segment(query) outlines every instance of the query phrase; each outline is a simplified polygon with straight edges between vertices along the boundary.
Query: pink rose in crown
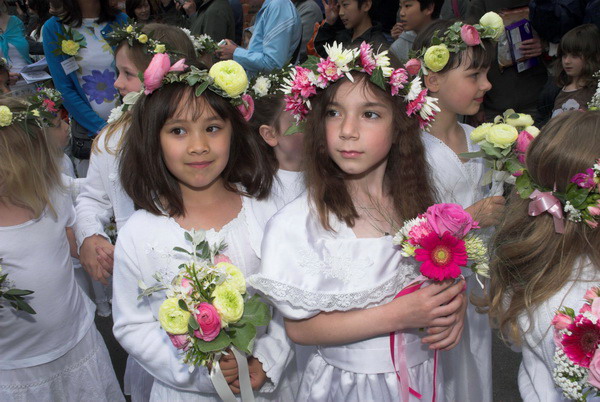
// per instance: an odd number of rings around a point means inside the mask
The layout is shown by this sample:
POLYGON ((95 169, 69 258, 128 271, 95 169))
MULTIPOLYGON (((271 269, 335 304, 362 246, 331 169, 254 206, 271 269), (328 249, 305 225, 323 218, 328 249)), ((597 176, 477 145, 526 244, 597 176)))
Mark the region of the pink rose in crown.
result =
POLYGON ((178 349, 182 349, 186 350, 186 349, 190 342, 187 336, 188 335, 176 335, 168 334, 169 338, 174 346, 174 347, 178 349))
POLYGON ((551 324, 559 331, 565 329, 573 322, 573 318, 570 316, 566 314, 562 313, 557 313, 553 318, 551 324))
POLYGON ((250 95, 244 93, 241 97, 243 103, 237 106, 238 109, 246 121, 250 120, 254 112, 255 107, 253 99, 250 95))
POLYGON ((428 208, 425 217, 435 232, 440 236, 447 232, 458 238, 463 238, 470 230, 479 228, 478 222, 474 221, 471 215, 463 209, 460 205, 456 204, 443 203, 441 204, 436 204, 428 208))
POLYGON ((593 357, 590 363, 589 369, 588 382, 593 386, 600 389, 600 354, 597 350, 593 357))
POLYGON ((535 138, 531 134, 524 130, 519 133, 516 142, 515 149, 518 154, 518 159, 523 165, 525 162, 525 156, 528 148, 531 142, 535 138))
POLYGON ((217 264, 222 262, 227 263, 231 263, 231 260, 226 255, 222 254, 216 254, 214 258, 214 264, 217 265, 217 264))
POLYGON ((168 71, 171 72, 179 72, 183 71, 188 68, 188 65, 185 64, 185 59, 180 59, 174 64, 170 67, 168 71))
POLYGON ((472 25, 464 24, 461 28, 461 37, 467 46, 475 46, 481 43, 480 37, 478 32, 472 25))
POLYGON ((418 74, 421 68, 421 63, 419 59, 414 58, 409 60, 408 61, 404 66, 408 73, 413 76, 418 74))
POLYGON ((168 72, 171 67, 170 60, 168 55, 164 53, 156 53, 153 57, 150 63, 145 71, 143 75, 144 79, 144 85, 145 89, 144 93, 147 95, 151 94, 154 90, 158 89, 162 85, 162 81, 168 72))
POLYGON ((205 341, 211 341, 219 335, 221 328, 221 319, 215 307, 208 303, 204 302, 199 304, 197 308, 198 312, 195 316, 196 320, 200 326, 200 330, 194 331, 194 336, 205 341))
POLYGON ((580 187, 589 189, 594 187, 596 184, 594 180, 594 172, 592 168, 587 168, 585 173, 579 173, 574 176, 571 180, 571 182, 576 184, 580 187))

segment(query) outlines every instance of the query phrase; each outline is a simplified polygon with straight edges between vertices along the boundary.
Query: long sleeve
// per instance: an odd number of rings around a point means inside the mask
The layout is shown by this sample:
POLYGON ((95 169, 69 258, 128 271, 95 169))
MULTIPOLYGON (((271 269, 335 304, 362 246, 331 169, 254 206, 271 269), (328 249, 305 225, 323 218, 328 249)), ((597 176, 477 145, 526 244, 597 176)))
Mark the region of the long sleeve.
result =
MULTIPOLYGON (((128 224, 120 233, 115 252, 115 264, 113 286, 113 306, 114 326, 113 331, 116 338, 126 351, 149 373, 157 379, 171 387, 185 391, 209 393, 215 393, 206 368, 198 367, 190 374, 188 366, 180 362, 179 351, 172 345, 165 331, 161 329, 159 323, 152 312, 151 303, 161 303, 164 296, 162 292, 140 300, 136 299, 139 293, 138 282, 142 277, 141 267, 142 262, 136 251, 135 232, 127 230, 131 228, 128 224)), ((136 226, 142 227, 143 222, 139 221, 136 226)))
POLYGON ((63 97, 63 104, 71 116, 79 123, 93 134, 97 133, 107 124, 91 107, 87 99, 85 99, 82 91, 78 90, 74 82, 70 77, 66 75, 61 63, 68 58, 63 55, 56 55, 52 52, 57 48, 58 36, 57 36, 60 25, 54 16, 45 23, 42 29, 44 52, 53 81, 56 89, 60 91, 63 97))

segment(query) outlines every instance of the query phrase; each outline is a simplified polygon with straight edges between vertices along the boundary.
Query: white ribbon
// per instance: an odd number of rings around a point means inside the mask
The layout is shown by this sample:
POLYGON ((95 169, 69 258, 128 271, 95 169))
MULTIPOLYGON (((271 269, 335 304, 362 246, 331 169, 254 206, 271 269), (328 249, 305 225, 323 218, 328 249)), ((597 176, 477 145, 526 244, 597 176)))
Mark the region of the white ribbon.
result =
MULTIPOLYGON (((240 392, 241 400, 245 402, 254 402, 255 400, 253 391, 251 386, 250 377, 246 356, 235 348, 233 346, 231 350, 237 362, 238 368, 238 375, 240 386, 240 392)), ((224 377, 218 361, 220 356, 216 356, 210 375, 211 380, 220 398, 225 402, 235 402, 237 401, 236 397, 230 388, 224 377)))
POLYGON ((503 196, 504 188, 503 184, 510 181, 511 174, 507 172, 503 171, 498 171, 494 170, 492 174, 492 187, 490 192, 490 196, 503 196))

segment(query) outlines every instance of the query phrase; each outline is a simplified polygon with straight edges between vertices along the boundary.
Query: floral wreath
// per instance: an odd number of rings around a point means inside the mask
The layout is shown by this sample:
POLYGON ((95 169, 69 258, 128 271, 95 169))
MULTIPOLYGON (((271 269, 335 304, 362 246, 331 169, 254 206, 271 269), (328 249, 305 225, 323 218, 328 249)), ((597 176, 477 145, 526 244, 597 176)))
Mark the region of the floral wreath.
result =
POLYGON ((197 35, 193 35, 189 29, 185 28, 180 28, 189 38, 194 46, 195 50, 198 55, 207 54, 211 54, 215 52, 219 47, 216 41, 213 40, 212 37, 206 34, 197 35))
POLYGON ((331 46, 325 45, 325 50, 327 55, 325 59, 313 56, 309 56, 308 60, 300 66, 295 66, 291 73, 289 78, 285 78, 282 88, 285 95, 286 105, 285 110, 292 112, 296 119, 297 124, 293 126, 284 134, 288 135, 302 130, 303 122, 311 109, 310 98, 317 94, 317 89, 323 89, 344 77, 353 82, 352 71, 362 72, 370 75, 370 81, 385 91, 390 91, 392 96, 401 96, 407 104, 406 111, 408 116, 416 116, 422 129, 428 126, 440 110, 434 98, 427 96, 427 89, 423 88, 420 77, 416 77, 409 82, 409 70, 404 68, 393 69, 386 51, 374 55, 371 44, 363 42, 358 49, 343 49, 342 45, 334 42, 331 46))
POLYGON ((41 128, 51 126, 51 121, 59 115, 62 105, 62 96, 59 91, 49 88, 39 87, 34 94, 28 97, 25 102, 28 107, 25 111, 14 112, 7 106, 0 106, 0 128, 9 126, 15 123, 23 123, 26 132, 28 123, 33 122, 41 128))
POLYGON ((419 67, 421 67, 419 60, 422 60, 426 69, 422 69, 422 73, 426 75, 428 70, 435 72, 441 71, 447 64, 451 53, 458 53, 472 46, 482 45, 482 39, 489 39, 497 41, 504 31, 504 23, 501 17, 496 13, 492 12, 488 12, 481 17, 479 24, 471 25, 458 21, 448 28, 443 35, 438 36, 439 31, 435 32, 431 40, 431 45, 420 50, 413 54, 414 57, 407 63, 407 66, 419 63, 419 67))
POLYGON ((151 37, 152 33, 148 34, 142 32, 142 26, 134 22, 130 22, 122 25, 118 25, 114 27, 112 32, 108 35, 107 41, 111 47, 117 47, 122 41, 127 41, 127 42, 131 48, 136 43, 141 44, 145 52, 155 54, 167 52, 166 45, 157 40, 156 40, 151 37))
POLYGON ((254 99, 256 99, 274 94, 283 94, 283 87, 293 68, 293 65, 289 65, 281 69, 275 70, 268 74, 259 74, 250 81, 248 92, 254 99))

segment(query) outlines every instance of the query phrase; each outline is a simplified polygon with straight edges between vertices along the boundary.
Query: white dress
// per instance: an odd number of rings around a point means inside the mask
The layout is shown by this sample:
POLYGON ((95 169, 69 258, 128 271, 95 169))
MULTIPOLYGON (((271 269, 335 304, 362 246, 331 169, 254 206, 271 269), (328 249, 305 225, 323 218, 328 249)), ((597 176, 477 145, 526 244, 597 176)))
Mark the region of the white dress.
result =
MULTIPOLYGON (((491 331, 487 314, 479 314, 469 302, 465 321, 465 326, 460 343, 453 350, 441 352, 440 359, 443 368, 445 393, 448 400, 482 402, 492 400, 491 331)), ((426 157, 430 166, 434 185, 439 202, 460 204, 465 209, 487 196, 487 189, 480 184, 486 168, 481 158, 472 159, 464 163, 459 158, 445 143, 427 132, 422 132, 422 137, 426 152, 426 157)), ((466 278, 469 294, 483 295, 481 287, 470 269, 463 269, 463 274, 466 278)), ((477 152, 480 148, 470 140, 470 133, 474 128, 468 125, 460 124, 465 133, 469 152, 477 152)), ((483 237, 487 237, 485 233, 480 233, 483 237)))
MULTIPOLYGON (((531 318, 524 314, 518 320, 520 330, 525 333, 522 337, 522 361, 519 369, 518 382, 520 394, 524 401, 531 402, 553 402, 566 400, 561 391, 554 383, 552 376, 552 371, 555 366, 553 359, 555 351, 555 346, 553 338, 554 332, 551 322, 557 310, 564 306, 572 308, 577 312, 583 305, 583 296, 589 288, 600 285, 600 270, 586 261, 580 265, 576 265, 572 278, 555 294, 545 301, 532 312, 531 318)), ((588 398, 597 402, 600 398, 588 398)))
MULTIPOLYGON (((334 231, 326 231, 315 216, 304 193, 285 207, 268 222, 263 241, 261 271, 247 279, 249 283, 271 300, 284 317, 294 320, 308 319, 322 312, 347 311, 372 307, 390 302, 396 294, 418 276, 418 268, 413 262, 402 258, 400 254, 392 245, 391 237, 358 239, 347 225, 333 219, 334 231)), ((391 360, 389 336, 385 335, 345 345, 321 346, 312 354, 304 371, 296 401, 386 401, 399 400, 399 386, 391 360)), ((418 331, 405 332, 410 387, 423 395, 423 400, 432 399, 433 353, 422 343, 418 331)), ((440 398, 442 375, 439 371, 437 393, 440 398)))
POLYGON ((67 192, 55 191, 52 197, 52 204, 56 211, 56 217, 48 208, 37 218, 18 225, 0 227, 0 254, 3 270, 16 288, 35 291, 25 298, 37 314, 31 315, 8 308, 0 308, 0 401, 40 401, 71 400, 119 401, 123 399, 106 347, 94 324, 94 304, 81 290, 75 280, 65 228, 72 226, 75 216, 71 198, 67 192))
MULTIPOLYGON (((158 292, 147 298, 136 300, 139 293, 138 281, 142 280, 148 285, 154 284, 153 274, 158 271, 168 278, 176 274, 181 263, 187 262, 187 257, 173 251, 174 247, 187 247, 184 237, 185 230, 173 219, 166 216, 155 216, 142 209, 134 213, 120 232, 115 252, 113 311, 115 323, 114 334, 123 347, 147 371, 155 377, 150 399, 154 401, 215 401, 219 400, 205 367, 198 367, 190 374, 187 365, 181 363, 179 351, 173 347, 165 331, 161 329, 158 320, 158 309, 166 297, 164 291, 158 292)), ((259 328, 253 355, 261 361, 269 379, 257 395, 257 400, 294 401, 297 387, 291 343, 286 337, 282 319, 274 318, 269 325, 267 335, 264 328, 259 328)), ((208 242, 215 243, 222 239, 228 244, 224 252, 247 276, 257 272, 260 262, 250 242, 250 234, 257 230, 251 228, 247 216, 252 213, 249 199, 244 197, 242 209, 237 217, 224 226, 218 233, 213 230, 207 232, 208 242)))

